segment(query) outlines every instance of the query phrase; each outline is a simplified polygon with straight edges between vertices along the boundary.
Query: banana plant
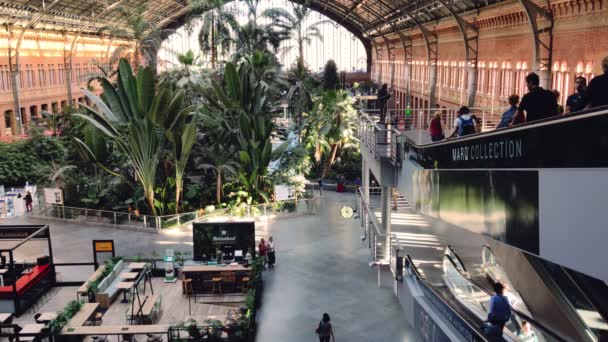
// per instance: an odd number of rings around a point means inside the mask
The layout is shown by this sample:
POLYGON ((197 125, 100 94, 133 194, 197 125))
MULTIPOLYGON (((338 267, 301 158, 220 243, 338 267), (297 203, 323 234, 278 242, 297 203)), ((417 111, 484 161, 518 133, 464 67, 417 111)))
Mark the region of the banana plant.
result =
POLYGON ((108 78, 102 78, 101 83, 104 90, 103 99, 86 89, 81 89, 96 108, 81 104, 87 110, 87 114, 74 114, 84 119, 106 135, 127 157, 132 166, 138 182, 142 185, 144 196, 152 214, 156 216, 156 210, 154 204, 154 195, 156 172, 159 161, 159 151, 164 139, 159 132, 159 128, 151 118, 155 116, 151 112, 164 110, 168 104, 164 102, 165 98, 160 96, 156 96, 156 90, 153 71, 148 67, 139 69, 135 77, 132 70, 126 59, 120 59, 116 89, 108 78))

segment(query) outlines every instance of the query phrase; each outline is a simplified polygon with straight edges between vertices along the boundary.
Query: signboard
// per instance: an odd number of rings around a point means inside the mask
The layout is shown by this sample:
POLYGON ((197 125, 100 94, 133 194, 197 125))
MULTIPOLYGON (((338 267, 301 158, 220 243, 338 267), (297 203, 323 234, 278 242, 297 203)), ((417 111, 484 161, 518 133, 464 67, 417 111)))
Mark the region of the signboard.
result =
POLYGON ((113 241, 109 240, 111 241, 95 241, 94 244, 94 251, 97 252, 111 252, 114 250, 113 241))
POLYGON ((221 255, 224 259, 236 256, 234 251, 241 251, 240 255, 246 255, 249 251, 253 256, 255 253, 255 223, 252 221, 235 221, 233 222, 202 222, 193 224, 193 256, 195 261, 206 261, 216 259, 221 255))
POLYGON ((296 193, 295 186, 291 185, 275 185, 274 189, 274 193, 275 201, 280 201, 291 200, 295 199, 296 193))
POLYGON ((58 204, 63 205, 63 196, 62 191, 61 189, 53 188, 45 188, 44 191, 44 199, 46 204, 58 204))

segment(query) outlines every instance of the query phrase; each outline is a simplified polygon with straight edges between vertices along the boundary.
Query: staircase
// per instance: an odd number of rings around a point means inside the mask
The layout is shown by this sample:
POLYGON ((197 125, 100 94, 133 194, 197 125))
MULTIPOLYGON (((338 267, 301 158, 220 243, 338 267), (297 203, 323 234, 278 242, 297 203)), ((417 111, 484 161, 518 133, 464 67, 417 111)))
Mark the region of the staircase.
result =
MULTIPOLYGON (((412 209, 408 202, 406 198, 401 194, 397 192, 396 198, 391 195, 391 207, 393 210, 397 210, 412 209)), ((378 191, 371 191, 374 189, 370 189, 369 200, 370 208, 381 208, 381 192, 378 188, 378 191)))

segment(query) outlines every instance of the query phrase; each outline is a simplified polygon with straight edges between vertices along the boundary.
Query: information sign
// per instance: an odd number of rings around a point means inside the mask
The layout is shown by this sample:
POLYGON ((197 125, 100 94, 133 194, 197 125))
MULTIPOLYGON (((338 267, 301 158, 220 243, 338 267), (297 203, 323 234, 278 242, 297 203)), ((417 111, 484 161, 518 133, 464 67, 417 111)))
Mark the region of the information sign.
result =
POLYGON ((295 186, 291 185, 275 185, 274 189, 275 197, 275 201, 280 201, 291 200, 295 199, 296 189, 295 191, 295 186))
POLYGON ((63 203, 63 198, 62 191, 61 189, 53 188, 45 188, 44 191, 44 199, 46 204, 58 204, 62 205, 63 203))

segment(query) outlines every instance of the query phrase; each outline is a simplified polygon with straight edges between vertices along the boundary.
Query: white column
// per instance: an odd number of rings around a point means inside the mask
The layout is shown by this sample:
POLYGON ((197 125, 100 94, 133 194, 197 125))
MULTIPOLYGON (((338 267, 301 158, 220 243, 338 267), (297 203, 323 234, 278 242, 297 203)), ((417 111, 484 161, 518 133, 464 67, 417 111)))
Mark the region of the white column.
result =
POLYGON ((382 186, 381 202, 382 232, 386 234, 385 249, 384 259, 389 261, 390 255, 390 249, 391 219, 391 188, 386 186, 382 186))

